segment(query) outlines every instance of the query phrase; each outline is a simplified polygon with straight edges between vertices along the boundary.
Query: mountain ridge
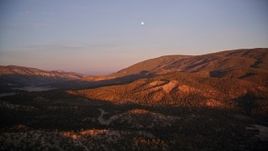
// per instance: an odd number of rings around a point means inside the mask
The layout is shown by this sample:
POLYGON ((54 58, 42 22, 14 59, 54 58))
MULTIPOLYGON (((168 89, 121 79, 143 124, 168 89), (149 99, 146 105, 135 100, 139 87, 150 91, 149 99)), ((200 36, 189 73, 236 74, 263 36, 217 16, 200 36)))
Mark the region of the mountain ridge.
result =
MULTIPOLYGON (((206 63, 210 63, 214 61, 223 57, 240 54, 245 56, 245 55, 249 54, 254 51, 259 52, 252 56, 251 55, 251 59, 256 59, 254 63, 250 62, 252 67, 257 66, 263 63, 267 63, 266 59, 268 55, 268 48, 255 48, 253 49, 243 49, 227 50, 205 54, 197 55, 166 55, 154 58, 141 61, 120 70, 111 74, 98 76, 84 75, 79 73, 73 72, 69 72, 54 70, 45 70, 36 68, 14 65, 0 65, 0 75, 10 74, 33 75, 41 75, 50 75, 47 73, 51 73, 51 76, 56 76, 70 78, 85 80, 94 81, 104 80, 121 77, 134 74, 138 74, 142 72, 150 72, 158 74, 161 74, 176 71, 191 72, 195 72, 202 68, 202 64, 204 67, 206 63), (40 72, 39 74, 33 72, 40 72), (255 55, 261 53, 257 56, 255 55), (261 60, 262 56, 264 58, 261 60)), ((268 69, 267 65, 264 65, 265 69, 268 69)), ((237 59, 241 59, 239 55, 237 59)), ((249 56, 244 58, 250 58, 249 56)))
MULTIPOLYGON (((220 67, 219 63, 217 64, 213 64, 217 59, 221 59, 222 63, 229 63, 228 68, 235 65, 239 66, 240 65, 238 61, 244 61, 241 59, 246 58, 247 60, 246 64, 251 64, 252 66, 256 66, 259 64, 264 63, 268 64, 266 60, 268 55, 268 48, 255 48, 253 49, 245 49, 229 50, 200 55, 193 55, 189 56, 185 55, 174 55, 164 56, 143 61, 123 69, 113 74, 115 76, 124 76, 128 74, 138 74, 139 72, 146 71, 153 72, 159 74, 166 73, 174 71, 193 72, 197 72, 200 70, 204 70, 203 67, 210 66, 211 70, 215 69, 220 67), (230 57, 232 62, 227 62, 230 60, 223 60, 230 57), (266 57, 260 61, 260 57, 266 57), (249 56, 251 52, 254 56, 249 56), (250 62, 254 60, 256 62, 250 62), (231 58, 232 56, 233 54, 233 58, 231 58), (232 65, 229 64, 232 63, 232 65)), ((267 65, 263 66, 267 69, 267 65)))
POLYGON ((49 70, 51 71, 35 68, 22 66, 14 65, 5 65, 7 66, 0 65, 0 76, 3 75, 8 75, 15 74, 22 75, 37 76, 41 76, 56 77, 60 77, 68 79, 79 79, 83 77, 82 74, 80 74, 73 72, 69 72, 54 70, 49 70))
POLYGON ((228 108, 232 108, 243 107, 254 104, 257 106, 251 106, 253 111, 263 112, 268 113, 268 48, 259 48, 257 49, 249 49, 225 51, 203 55, 182 57, 180 56, 166 56, 144 61, 133 65, 116 73, 119 77, 130 74, 147 73, 153 73, 152 76, 137 79, 130 83, 120 84, 89 89, 84 89, 72 91, 67 91, 71 94, 85 97, 89 99, 98 100, 102 100, 118 104, 130 103, 152 105, 162 104, 180 106, 198 106, 228 108), (148 67, 145 65, 153 63, 148 67))
MULTIPOLYGON (((61 81, 76 80, 82 82, 98 83, 97 86, 101 83, 102 86, 106 84, 117 84, 131 82, 143 78, 149 78, 155 76, 176 72, 190 73, 192 75, 207 78, 232 78, 245 80, 262 85, 267 88, 268 84, 268 48, 256 48, 254 49, 245 49, 229 50, 200 55, 172 55, 162 56, 142 61, 123 69, 109 75, 101 76, 96 76, 82 75, 74 72, 54 71, 49 71, 33 68, 12 65, 6 66, 0 66, 0 80, 4 82, 11 80, 11 83, 19 79, 26 85, 28 80, 31 84, 49 77, 48 83, 50 83, 56 79, 61 81), (37 80, 30 80, 34 78, 37 80)), ((4 86, 8 85, 7 82, 4 86)))

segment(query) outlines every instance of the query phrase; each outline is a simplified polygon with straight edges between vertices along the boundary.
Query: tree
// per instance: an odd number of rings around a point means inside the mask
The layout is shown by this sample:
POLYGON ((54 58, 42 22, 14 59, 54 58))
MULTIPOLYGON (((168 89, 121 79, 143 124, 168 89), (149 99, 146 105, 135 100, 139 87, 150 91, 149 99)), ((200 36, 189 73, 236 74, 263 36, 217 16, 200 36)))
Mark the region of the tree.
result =
POLYGON ((256 100, 257 98, 254 93, 250 92, 247 92, 245 95, 241 96, 238 98, 236 100, 238 104, 238 106, 242 108, 246 113, 246 114, 251 115, 253 108, 254 110, 257 106, 256 100))

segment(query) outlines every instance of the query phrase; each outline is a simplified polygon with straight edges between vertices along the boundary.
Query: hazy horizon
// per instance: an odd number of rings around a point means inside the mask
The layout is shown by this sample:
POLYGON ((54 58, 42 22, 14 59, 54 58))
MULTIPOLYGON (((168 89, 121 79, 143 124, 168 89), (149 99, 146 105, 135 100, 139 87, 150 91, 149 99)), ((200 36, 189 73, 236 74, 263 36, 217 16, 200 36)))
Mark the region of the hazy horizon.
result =
POLYGON ((267 16, 268 12, 268 2, 264 0, 255 1, 249 0, 239 0, 235 1, 227 0, 211 0, 199 1, 187 0, 173 1, 153 0, 141 1, 143 0, 131 1, 116 0, 114 1, 84 1, 58 0, 54 1, 28 0, 23 1, 15 0, 2 0, 0 4, 0 65, 16 65, 32 67, 47 70, 57 70, 70 71, 92 75, 112 73, 129 66, 140 61, 160 56, 177 54, 184 55, 195 55, 227 50, 245 48, 268 48, 268 20, 267 16))
MULTIPOLYGON (((133 65, 142 61, 145 61, 149 59, 152 59, 164 56, 175 55, 188 55, 186 54, 165 54, 167 55, 158 56, 150 58, 139 60, 136 62, 127 66, 121 68, 116 70, 106 70, 102 72, 82 72, 70 70, 65 70, 58 68, 50 68, 44 69, 46 68, 40 68, 37 66, 27 66, 16 64, 0 64, 1 67, 1 65, 6 66, 20 66, 30 68, 35 68, 48 71, 53 71, 68 72, 72 72, 77 73, 82 75, 95 76, 103 76, 111 74, 117 72, 121 70, 129 67, 133 65)), ((195 54, 188 54, 189 56, 204 55, 212 53, 222 52, 225 51, 229 51, 243 49, 259 49, 257 48, 240 48, 236 49, 230 49, 214 51, 209 52, 205 53, 195 54)))

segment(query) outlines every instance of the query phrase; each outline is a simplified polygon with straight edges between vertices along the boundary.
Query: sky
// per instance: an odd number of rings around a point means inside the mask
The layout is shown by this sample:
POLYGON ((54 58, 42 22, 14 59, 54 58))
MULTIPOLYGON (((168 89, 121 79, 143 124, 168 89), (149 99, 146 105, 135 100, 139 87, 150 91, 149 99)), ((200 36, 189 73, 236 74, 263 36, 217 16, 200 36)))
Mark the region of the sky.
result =
POLYGON ((178 54, 195 55, 202 54, 224 50, 244 48, 268 47, 268 0, 262 0, 147 0, 0 0, 0 65, 18 65, 39 68, 47 70, 57 70, 72 71, 87 74, 106 74, 117 71, 140 61, 164 55, 178 54))

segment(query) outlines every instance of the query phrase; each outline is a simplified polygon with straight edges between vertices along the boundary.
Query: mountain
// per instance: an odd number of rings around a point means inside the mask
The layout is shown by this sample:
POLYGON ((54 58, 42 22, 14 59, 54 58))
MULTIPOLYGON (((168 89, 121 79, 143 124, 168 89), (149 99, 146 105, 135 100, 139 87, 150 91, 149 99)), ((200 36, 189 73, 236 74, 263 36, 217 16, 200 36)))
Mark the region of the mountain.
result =
POLYGON ((84 81, 80 80, 83 76, 79 74, 70 72, 52 71, 47 71, 34 68, 25 67, 19 66, 10 65, 8 66, 0 66, 0 92, 7 92, 12 91, 15 89, 22 89, 26 88, 26 90, 30 88, 30 89, 34 89, 37 88, 37 90, 49 89, 53 88, 66 88, 75 87, 79 86, 84 85, 84 81))
POLYGON ((255 49, 245 49, 224 51, 220 52, 202 55, 192 56, 175 55, 167 56, 163 56, 158 58, 147 60, 141 62, 119 71, 111 75, 117 77, 124 76, 134 74, 138 74, 142 72, 148 72, 152 74, 162 74, 177 71, 197 74, 201 76, 208 77, 232 77, 253 80, 251 81, 260 82, 267 81, 268 61, 268 48, 257 48, 255 49))
POLYGON ((191 56, 175 55, 171 55, 167 56, 164 56, 156 58, 143 61, 133 65, 127 68, 121 70, 113 74, 112 75, 116 77, 126 76, 127 75, 138 74, 142 72, 160 73, 162 73, 166 72, 166 67, 170 66, 170 65, 179 60, 188 58, 191 56))
POLYGON ((178 55, 161 57, 144 61, 136 64, 113 74, 115 76, 126 76, 143 72, 149 73, 153 75, 149 77, 137 80, 130 83, 108 86, 92 89, 85 89, 73 91, 69 91, 69 93, 86 97, 90 99, 107 101, 115 103, 131 103, 146 104, 150 105, 155 104, 160 104, 186 106, 196 106, 217 107, 228 108, 241 107, 246 108, 252 105, 252 110, 262 111, 268 113, 268 57, 268 49, 264 48, 246 49, 226 51, 196 56, 184 56, 178 55))
POLYGON ((54 89, 69 89, 90 87, 97 87, 106 85, 110 85, 124 83, 132 81, 141 78, 149 76, 150 75, 144 74, 130 75, 119 77, 111 75, 98 76, 84 75, 72 72, 54 71, 49 71, 28 67, 17 66, 13 65, 7 66, 0 66, 0 92, 11 92, 15 90, 20 90, 33 91, 37 90, 38 91, 54 89))
POLYGON ((55 78, 73 79, 79 79, 83 77, 81 74, 71 72, 53 71, 47 71, 34 68, 11 65, 7 65, 9 66, 0 66, 0 76, 7 75, 15 75, 32 76, 48 77, 55 78))

